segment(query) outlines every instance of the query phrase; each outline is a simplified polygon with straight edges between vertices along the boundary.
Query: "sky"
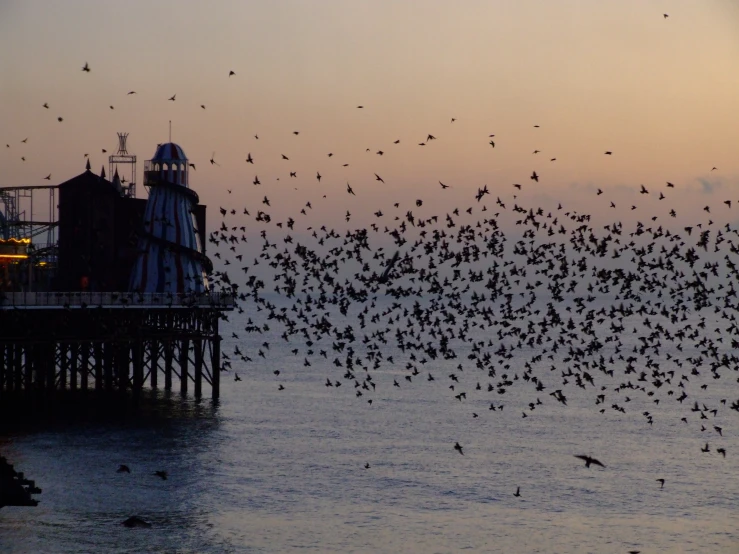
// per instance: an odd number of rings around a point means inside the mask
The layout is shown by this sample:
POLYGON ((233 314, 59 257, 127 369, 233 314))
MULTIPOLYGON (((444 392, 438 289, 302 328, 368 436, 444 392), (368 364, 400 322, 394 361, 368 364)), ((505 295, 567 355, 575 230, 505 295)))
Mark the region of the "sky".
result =
MULTIPOLYGON (((293 213, 308 200, 322 199, 315 217, 340 217, 349 209, 360 219, 389 202, 423 199, 431 210, 466 206, 483 184, 495 195, 546 203, 562 202, 613 220, 609 202, 624 208, 637 200, 662 208, 655 195, 669 181, 676 185, 668 202, 681 216, 695 214, 708 200, 738 199, 739 165, 739 6, 733 0, 463 0, 384 0, 156 1, 0 0, 0 186, 33 185, 62 182, 83 171, 86 152, 97 172, 117 146, 116 131, 129 132, 129 152, 138 155, 138 183, 142 181, 143 161, 152 157, 158 143, 167 141, 170 120, 173 141, 181 145, 193 164, 189 182, 207 205, 260 208, 263 196, 270 196, 273 211, 293 213), (654 191, 648 200, 637 194, 641 183, 654 191), (529 178, 534 170, 541 177, 537 184, 529 178), (357 197, 346 195, 348 181, 357 197), (244 162, 250 152, 255 164, 244 162), (263 185, 251 185, 256 175, 263 185), (443 191, 438 180, 452 187, 443 191)), ((215 210, 210 209, 210 227, 216 224, 215 210)))

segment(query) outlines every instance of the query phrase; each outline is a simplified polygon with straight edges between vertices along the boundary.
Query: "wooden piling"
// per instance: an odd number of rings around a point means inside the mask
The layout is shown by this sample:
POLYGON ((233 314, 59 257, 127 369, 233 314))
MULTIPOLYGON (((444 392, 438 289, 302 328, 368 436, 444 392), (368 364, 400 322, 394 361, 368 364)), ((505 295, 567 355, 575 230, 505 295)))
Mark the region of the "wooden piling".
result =
POLYGON ((143 341, 141 335, 139 333, 133 341, 132 348, 133 376, 133 388, 134 398, 139 398, 143 386, 144 370, 144 356, 143 341))
POLYGON ((79 356, 79 344, 75 342, 71 346, 71 357, 70 380, 70 388, 72 391, 76 391, 77 387, 78 372, 79 356))
POLYGON ((110 343, 106 343, 100 347, 103 349, 103 361, 104 383, 105 392, 109 392, 113 390, 114 367, 114 345, 110 343))
POLYGON ((102 347, 101 343, 96 341, 93 346, 93 353, 95 373, 95 390, 98 391, 102 390, 103 386, 103 358, 102 347))
POLYGON ((80 361, 80 384, 81 390, 86 392, 88 389, 88 382, 90 370, 89 368, 90 345, 87 341, 81 344, 80 349, 81 360, 80 361))
POLYGON ((165 357, 165 390, 172 390, 172 376, 173 354, 173 349, 172 340, 168 339, 164 344, 165 349, 164 353, 165 357))
POLYGON ((60 387, 62 390, 66 389, 67 381, 67 374, 69 363, 68 353, 69 349, 69 345, 66 343, 61 343, 60 346, 60 379, 59 377, 60 387))
POLYGON ((180 357, 179 361, 180 369, 180 391, 182 396, 186 396, 188 388, 188 378, 189 346, 190 342, 187 338, 180 341, 180 357))
POLYGON ((150 363, 150 385, 153 390, 156 390, 158 385, 159 347, 160 349, 159 342, 155 339, 150 342, 150 353, 149 357, 150 363))
POLYGON ((214 321, 211 332, 213 333, 212 342, 211 367, 212 389, 212 400, 218 400, 220 395, 220 346, 221 338, 219 334, 219 320, 217 314, 213 317, 214 321))
POLYGON ((202 396, 202 380, 203 358, 203 354, 202 350, 203 346, 203 342, 200 338, 193 340, 194 352, 194 394, 196 399, 200 399, 202 396))

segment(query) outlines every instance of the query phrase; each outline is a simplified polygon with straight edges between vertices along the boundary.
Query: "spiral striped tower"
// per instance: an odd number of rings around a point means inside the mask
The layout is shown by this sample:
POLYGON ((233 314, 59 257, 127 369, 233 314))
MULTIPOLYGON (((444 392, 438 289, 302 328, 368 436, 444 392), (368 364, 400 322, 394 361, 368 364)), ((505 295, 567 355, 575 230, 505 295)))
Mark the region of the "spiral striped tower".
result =
POLYGON ((188 185, 188 159, 180 146, 172 142, 159 145, 153 158, 145 162, 144 173, 144 183, 149 192, 139 245, 139 253, 131 275, 130 287, 132 291, 144 293, 203 293, 207 288, 206 271, 212 271, 211 261, 204 255, 194 225, 192 210, 199 202, 199 197, 188 185))

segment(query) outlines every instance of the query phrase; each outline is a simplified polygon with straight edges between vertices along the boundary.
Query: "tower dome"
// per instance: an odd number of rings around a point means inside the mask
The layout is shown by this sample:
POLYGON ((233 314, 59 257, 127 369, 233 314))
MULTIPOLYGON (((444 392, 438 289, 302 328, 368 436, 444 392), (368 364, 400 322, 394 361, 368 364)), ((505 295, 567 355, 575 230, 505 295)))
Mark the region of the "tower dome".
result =
POLYGON ((188 160, 182 148, 175 143, 169 142, 170 143, 159 144, 155 153, 152 159, 145 162, 145 185, 150 187, 150 183, 161 180, 187 187, 189 182, 188 179, 188 160))

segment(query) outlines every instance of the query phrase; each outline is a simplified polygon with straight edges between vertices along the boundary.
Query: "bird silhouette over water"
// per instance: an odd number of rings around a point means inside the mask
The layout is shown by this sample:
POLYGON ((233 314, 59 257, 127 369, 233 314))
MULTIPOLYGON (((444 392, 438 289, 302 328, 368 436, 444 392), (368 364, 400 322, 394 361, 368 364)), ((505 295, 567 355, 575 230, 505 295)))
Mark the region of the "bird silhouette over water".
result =
POLYGON ((456 449, 461 455, 465 454, 463 452, 463 448, 457 441, 454 446, 455 451, 456 449))
POLYGON ((168 478, 168 476, 167 471, 162 470, 158 470, 153 473, 153 475, 160 477, 163 480, 167 480, 168 478))
POLYGON ((664 478, 660 478, 655 480, 658 482, 660 482, 660 489, 663 489, 665 481, 665 479, 664 478))
POLYGON ((584 460, 587 468, 588 468, 592 465, 597 465, 603 467, 603 468, 607 467, 598 460, 587 455, 575 455, 574 457, 584 460))
POLYGON ((117 473, 131 473, 130 469, 127 465, 123 464, 121 464, 117 470, 117 473))

